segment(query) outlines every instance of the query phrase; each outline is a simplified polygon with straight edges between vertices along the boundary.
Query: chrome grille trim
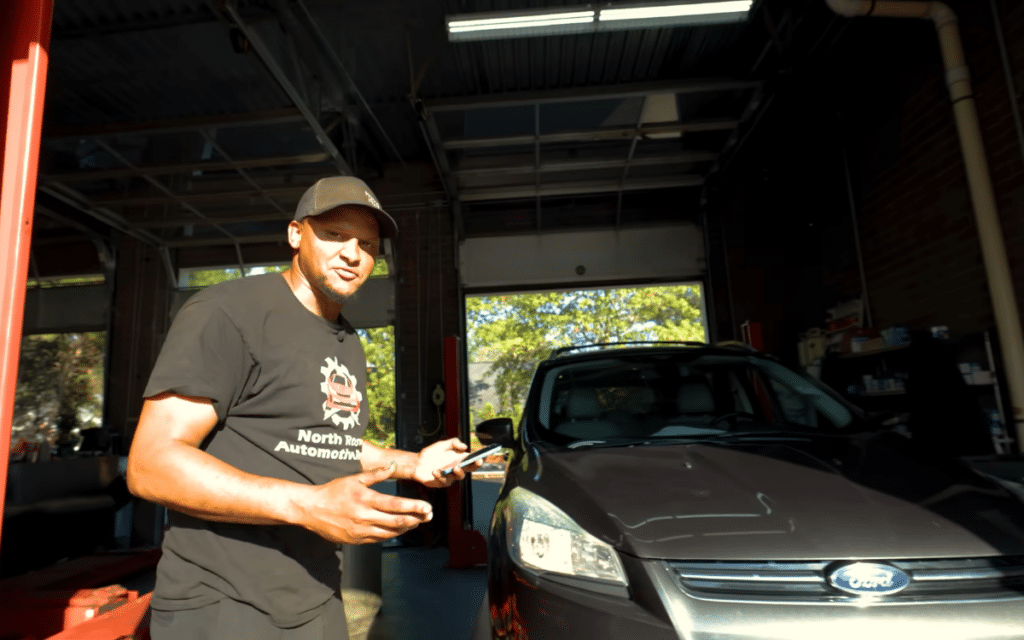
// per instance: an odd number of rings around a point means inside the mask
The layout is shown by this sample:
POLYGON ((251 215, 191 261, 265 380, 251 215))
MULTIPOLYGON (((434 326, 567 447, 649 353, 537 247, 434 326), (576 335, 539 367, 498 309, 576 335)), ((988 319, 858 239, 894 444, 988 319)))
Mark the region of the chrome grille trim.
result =
POLYGON ((869 601, 884 604, 916 603, 930 601, 986 601, 1024 598, 1024 556, 985 558, 924 560, 869 560, 893 566, 907 573, 911 579, 910 585, 900 592, 884 596, 851 596, 829 585, 828 575, 836 567, 852 560, 788 562, 700 562, 670 561, 666 563, 682 591, 699 599, 736 602, 752 602, 859 604, 869 601))

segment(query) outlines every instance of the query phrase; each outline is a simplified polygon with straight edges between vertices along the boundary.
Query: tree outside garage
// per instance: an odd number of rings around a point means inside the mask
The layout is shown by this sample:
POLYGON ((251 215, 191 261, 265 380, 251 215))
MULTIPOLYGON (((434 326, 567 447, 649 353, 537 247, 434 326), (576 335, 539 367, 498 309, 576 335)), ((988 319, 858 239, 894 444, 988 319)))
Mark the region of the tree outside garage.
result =
POLYGON ((566 346, 633 341, 706 341, 706 332, 702 310, 700 284, 671 286, 580 290, 567 292, 548 292, 470 297, 466 300, 469 369, 480 377, 469 380, 471 425, 492 417, 506 416, 519 421, 528 388, 537 363, 549 356, 554 349, 566 346))

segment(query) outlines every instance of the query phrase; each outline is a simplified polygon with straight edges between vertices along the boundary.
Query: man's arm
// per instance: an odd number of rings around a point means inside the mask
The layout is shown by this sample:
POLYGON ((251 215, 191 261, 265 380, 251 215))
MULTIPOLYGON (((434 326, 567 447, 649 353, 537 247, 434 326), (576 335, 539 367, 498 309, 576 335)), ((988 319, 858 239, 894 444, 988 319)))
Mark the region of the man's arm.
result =
POLYGON ((467 473, 479 468, 481 462, 474 463, 464 469, 456 466, 448 477, 441 474, 441 470, 456 465, 468 455, 468 447, 456 437, 434 443, 417 453, 380 447, 364 440, 361 457, 362 469, 367 470, 389 465, 392 461, 397 465, 393 478, 414 480, 433 488, 442 488, 465 478, 467 473))
POLYGON ((323 485, 306 485, 248 474, 200 450, 199 445, 217 424, 217 415, 209 399, 162 394, 145 401, 128 459, 127 478, 129 489, 136 496, 201 519, 249 524, 288 524, 302 526, 333 542, 354 543, 376 542, 396 536, 431 519, 430 503, 387 495, 372 490, 368 486, 392 476, 396 468, 385 467, 338 479, 323 485))

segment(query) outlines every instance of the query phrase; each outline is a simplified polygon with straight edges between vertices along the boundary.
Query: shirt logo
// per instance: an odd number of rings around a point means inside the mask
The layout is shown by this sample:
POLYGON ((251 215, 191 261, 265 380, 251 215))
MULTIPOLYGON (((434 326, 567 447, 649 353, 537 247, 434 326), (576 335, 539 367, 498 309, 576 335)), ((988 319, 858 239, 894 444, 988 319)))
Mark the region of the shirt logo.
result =
POLYGON ((320 368, 320 372, 325 377, 319 389, 327 396, 323 405, 324 415, 324 420, 330 419, 336 426, 340 426, 347 430, 357 426, 362 399, 362 394, 357 390, 356 380, 344 365, 340 364, 336 358, 329 357, 325 359, 326 366, 320 368))

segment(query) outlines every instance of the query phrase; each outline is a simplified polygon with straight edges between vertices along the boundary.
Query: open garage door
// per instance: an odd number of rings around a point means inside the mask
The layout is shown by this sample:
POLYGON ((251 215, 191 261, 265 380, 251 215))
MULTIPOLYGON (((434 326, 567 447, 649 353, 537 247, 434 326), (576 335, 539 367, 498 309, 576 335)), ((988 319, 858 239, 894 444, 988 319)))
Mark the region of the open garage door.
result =
POLYGON ((469 237, 461 245, 461 270, 462 284, 467 292, 504 291, 557 286, 576 288, 614 283, 622 285, 702 280, 706 272, 704 236, 700 227, 693 223, 669 226, 594 230, 495 237, 469 237))

